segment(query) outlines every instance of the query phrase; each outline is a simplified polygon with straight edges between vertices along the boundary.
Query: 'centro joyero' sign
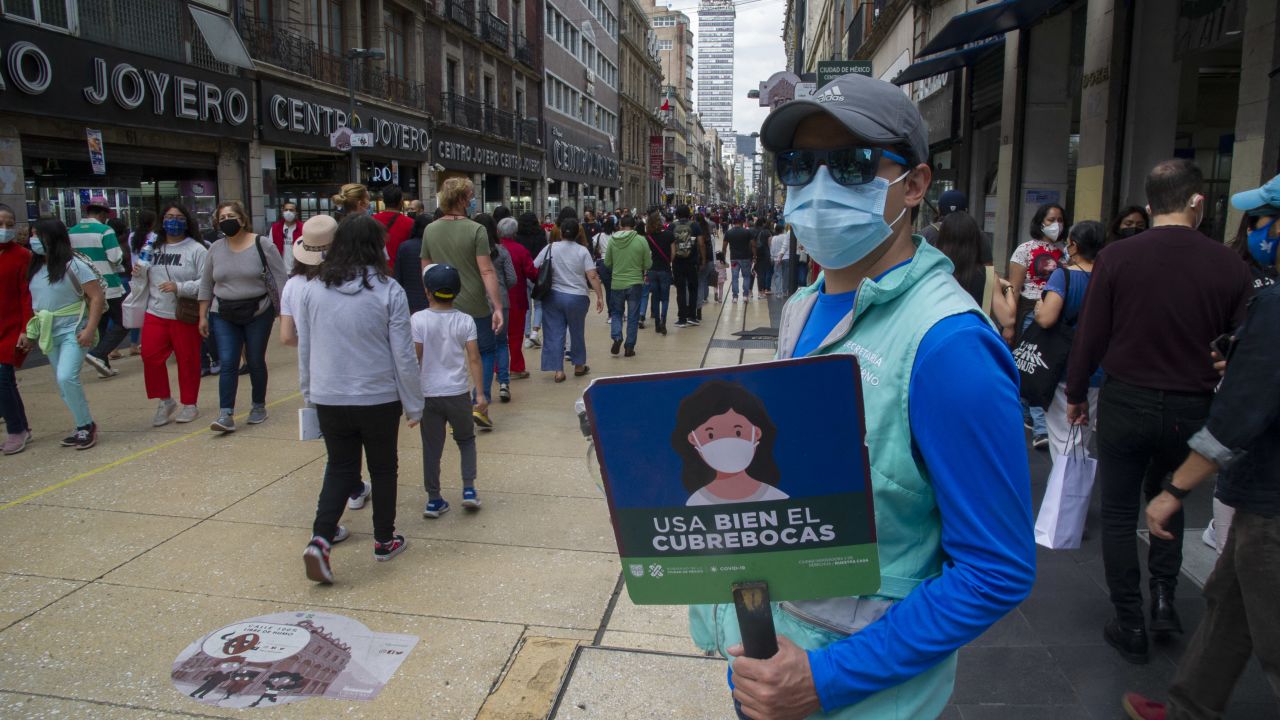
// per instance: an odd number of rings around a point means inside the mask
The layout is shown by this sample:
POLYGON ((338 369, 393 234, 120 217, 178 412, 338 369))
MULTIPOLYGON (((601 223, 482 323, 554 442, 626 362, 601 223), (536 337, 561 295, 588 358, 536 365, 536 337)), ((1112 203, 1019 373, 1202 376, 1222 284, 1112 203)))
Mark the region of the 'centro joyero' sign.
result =
POLYGON ((132 53, 13 22, 0 23, 0 96, 6 109, 29 114, 242 139, 251 138, 251 87, 248 81, 132 53))
POLYGON ((380 109, 368 107, 358 108, 354 120, 349 122, 345 100, 267 81, 260 81, 262 139, 267 142, 329 149, 331 135, 340 128, 349 126, 373 134, 373 149, 405 159, 427 159, 430 145, 428 129, 419 120, 380 109))

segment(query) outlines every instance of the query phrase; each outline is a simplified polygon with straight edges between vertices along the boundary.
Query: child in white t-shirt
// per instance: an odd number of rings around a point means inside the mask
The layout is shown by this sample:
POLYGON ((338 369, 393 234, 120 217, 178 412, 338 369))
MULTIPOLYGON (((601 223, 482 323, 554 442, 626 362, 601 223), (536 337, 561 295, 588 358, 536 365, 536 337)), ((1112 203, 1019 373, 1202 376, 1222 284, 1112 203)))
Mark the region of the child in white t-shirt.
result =
POLYGON ((411 316, 411 332, 421 367, 421 381, 425 403, 420 429, 423 447, 423 471, 428 500, 423 512, 424 518, 437 518, 451 508, 441 495, 440 468, 447 422, 460 452, 464 508, 475 510, 481 505, 474 486, 477 473, 477 459, 473 411, 486 412, 488 403, 479 392, 474 407, 471 398, 472 388, 482 388, 483 372, 478 346, 478 332, 473 318, 453 308, 453 303, 461 288, 461 276, 455 267, 445 264, 432 264, 422 273, 429 306, 411 316))

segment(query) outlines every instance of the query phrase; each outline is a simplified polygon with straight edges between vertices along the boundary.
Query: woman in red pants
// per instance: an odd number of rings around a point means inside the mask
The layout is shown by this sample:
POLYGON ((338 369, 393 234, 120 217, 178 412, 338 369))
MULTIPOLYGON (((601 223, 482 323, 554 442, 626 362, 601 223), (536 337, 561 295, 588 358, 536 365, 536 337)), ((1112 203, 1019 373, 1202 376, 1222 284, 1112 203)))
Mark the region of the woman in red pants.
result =
POLYGON ((528 250, 514 239, 518 228, 518 222, 513 217, 507 217, 497 223, 497 230, 500 241, 511 255, 517 278, 516 283, 509 288, 510 311, 507 338, 510 355, 510 370, 512 378, 529 378, 522 352, 522 344, 524 340, 524 327, 528 306, 528 282, 535 282, 538 274, 528 250))
POLYGON ((144 377, 148 398, 160 400, 152 425, 158 427, 172 422, 189 423, 198 417, 197 403, 200 381, 202 339, 195 318, 179 312, 179 300, 184 299, 188 305, 196 301, 208 251, 198 239, 199 228, 193 215, 181 204, 169 204, 162 214, 162 237, 146 248, 146 260, 140 260, 139 267, 145 274, 149 294, 141 334, 141 341, 144 377), (170 355, 176 355, 180 408, 173 398, 166 363, 170 355))

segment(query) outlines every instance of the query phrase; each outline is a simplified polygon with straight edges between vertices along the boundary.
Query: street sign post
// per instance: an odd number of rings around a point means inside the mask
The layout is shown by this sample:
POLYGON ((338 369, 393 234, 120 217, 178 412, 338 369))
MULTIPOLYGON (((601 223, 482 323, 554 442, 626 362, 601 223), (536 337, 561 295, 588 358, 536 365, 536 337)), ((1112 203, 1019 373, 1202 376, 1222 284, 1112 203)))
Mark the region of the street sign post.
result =
POLYGON ((822 87, 839 76, 847 74, 858 74, 870 77, 872 73, 872 61, 820 61, 817 65, 817 86, 822 87))

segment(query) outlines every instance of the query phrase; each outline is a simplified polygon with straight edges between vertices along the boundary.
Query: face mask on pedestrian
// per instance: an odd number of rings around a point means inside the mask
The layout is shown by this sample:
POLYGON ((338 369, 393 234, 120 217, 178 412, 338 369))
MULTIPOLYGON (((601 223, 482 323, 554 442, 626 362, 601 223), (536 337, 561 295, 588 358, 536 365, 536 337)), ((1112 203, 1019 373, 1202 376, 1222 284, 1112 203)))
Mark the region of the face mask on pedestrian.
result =
POLYGON ((296 212, 288 210, 282 212, 282 217, 286 223, 293 223, 296 218, 296 212))
POLYGON ((695 446, 705 463, 719 473, 728 474, 740 473, 750 465, 754 458, 756 447, 758 445, 757 432, 753 427, 751 440, 736 437, 715 439, 704 444, 699 441, 695 432, 693 436, 695 446))
POLYGON ((1135 227, 1128 227, 1122 228, 1117 232, 1117 237, 1121 239, 1125 239, 1133 237, 1143 231, 1143 228, 1135 227))
POLYGON ((218 227, 219 229, 225 236, 230 237, 234 236, 240 232, 241 228, 241 223, 239 219, 235 218, 228 218, 219 222, 218 227))
POLYGON ((467 209, 467 215, 473 215, 477 211, 478 205, 477 200, 474 196, 469 202, 467 209))
POLYGON ((885 222, 884 211, 889 188, 906 178, 910 171, 905 172, 892 182, 878 176, 866 184, 843 186, 833 179, 827 166, 822 165, 808 184, 789 188, 785 208, 786 217, 810 255, 825 268, 838 269, 851 266, 869 255, 893 234, 892 228, 906 213, 906 207, 890 222, 885 222))
POLYGON ((1277 218, 1272 218, 1269 222, 1256 228, 1248 233, 1248 248, 1251 255, 1263 268, 1275 267, 1277 259, 1277 238, 1268 237, 1277 218))
POLYGON ((1041 231, 1044 238, 1051 242, 1057 242, 1061 235, 1062 231, 1062 224, 1057 221, 1046 226, 1043 226, 1041 231))
POLYGON ((16 237, 16 230, 13 228, 0 228, 0 244, 7 244, 12 242, 16 237))
POLYGON ((165 218, 162 224, 166 235, 172 237, 185 237, 187 228, 187 223, 185 219, 181 218, 165 218))
POLYGON ((39 255, 45 255, 46 253, 45 248, 40 238, 32 236, 29 241, 29 248, 32 253, 39 255))

